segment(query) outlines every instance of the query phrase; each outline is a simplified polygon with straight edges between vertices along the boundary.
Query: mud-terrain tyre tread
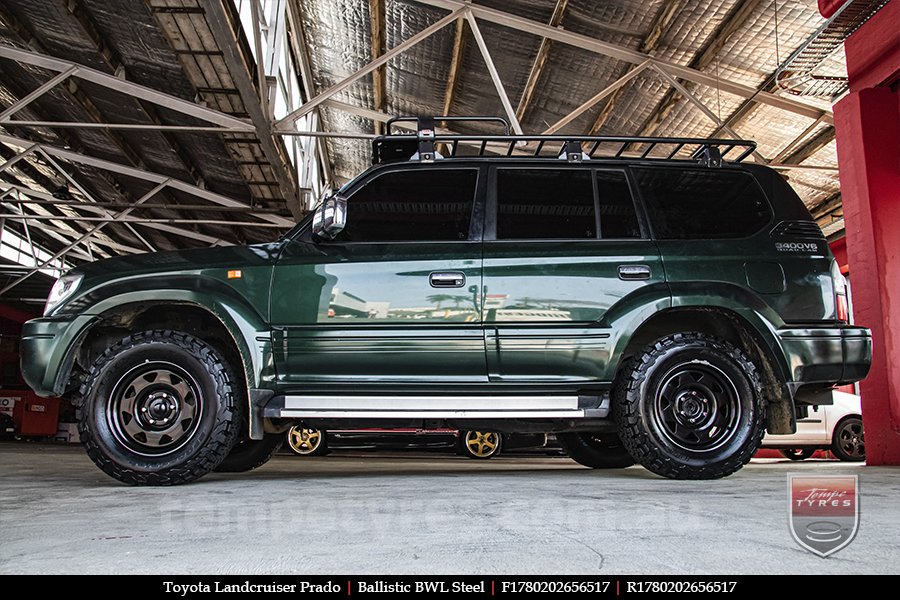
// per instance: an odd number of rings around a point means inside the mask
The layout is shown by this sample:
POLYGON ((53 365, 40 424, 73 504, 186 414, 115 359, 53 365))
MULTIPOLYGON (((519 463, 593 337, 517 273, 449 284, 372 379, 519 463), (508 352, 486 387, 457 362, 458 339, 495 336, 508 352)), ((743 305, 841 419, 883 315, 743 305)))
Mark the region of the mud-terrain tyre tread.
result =
POLYGON ((734 473, 747 464, 760 447, 765 433, 767 400, 755 365, 742 351, 730 342, 703 333, 687 332, 674 334, 658 340, 647 346, 620 372, 613 389, 613 409, 620 439, 627 450, 636 461, 652 472, 671 479, 697 480, 722 478, 734 473), (749 425, 754 428, 749 437, 739 450, 724 460, 714 461, 701 465, 685 465, 671 456, 653 439, 644 426, 642 414, 642 385, 652 373, 654 366, 671 356, 673 352, 688 349, 703 349, 717 354, 736 365, 744 374, 753 396, 754 415, 749 425))
POLYGON ((209 345, 192 335, 180 331, 158 329, 146 331, 126 336, 113 344, 94 360, 85 377, 74 400, 79 414, 78 428, 81 440, 91 460, 103 471, 112 477, 126 484, 140 486, 171 486, 192 482, 214 470, 227 456, 235 444, 242 421, 235 388, 238 384, 223 358, 209 345), (192 456, 174 467, 158 471, 141 471, 118 463, 107 456, 90 425, 92 408, 88 403, 93 402, 92 395, 101 381, 105 368, 123 353, 149 344, 162 344, 182 349, 195 359, 213 382, 218 397, 204 400, 213 403, 216 411, 214 427, 208 434, 206 443, 192 456))

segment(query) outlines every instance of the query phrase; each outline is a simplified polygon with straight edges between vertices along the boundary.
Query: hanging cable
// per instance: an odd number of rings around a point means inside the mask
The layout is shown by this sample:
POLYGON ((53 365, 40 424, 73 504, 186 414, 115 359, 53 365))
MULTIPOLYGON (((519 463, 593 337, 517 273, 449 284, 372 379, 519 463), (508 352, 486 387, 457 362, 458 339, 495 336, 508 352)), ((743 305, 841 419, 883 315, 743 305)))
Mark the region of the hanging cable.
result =
POLYGON ((719 55, 718 50, 715 55, 715 64, 716 86, 717 110, 717 114, 720 125, 722 123, 721 106, 720 88, 719 71, 719 55))
POLYGON ((776 62, 776 71, 780 67, 781 63, 780 59, 779 40, 778 13, 778 0, 773 0, 774 8, 774 26, 775 40, 776 62))

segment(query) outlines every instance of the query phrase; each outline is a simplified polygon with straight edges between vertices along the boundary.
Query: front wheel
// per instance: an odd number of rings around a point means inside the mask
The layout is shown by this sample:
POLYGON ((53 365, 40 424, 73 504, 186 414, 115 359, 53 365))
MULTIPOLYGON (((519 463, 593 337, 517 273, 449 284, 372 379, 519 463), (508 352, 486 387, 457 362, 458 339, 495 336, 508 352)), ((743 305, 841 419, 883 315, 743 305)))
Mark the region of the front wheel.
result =
POLYGON ((79 431, 89 456, 97 466, 109 475, 125 483, 136 485, 172 485, 190 482, 215 469, 229 453, 234 445, 242 421, 236 399, 236 379, 218 352, 202 341, 186 333, 154 330, 128 336, 114 344, 95 360, 81 388, 76 402, 80 410, 79 431))
POLYGON ((730 475, 747 463, 760 446, 765 430, 765 400, 755 365, 743 352, 728 342, 700 333, 680 333, 661 339, 647 347, 630 362, 617 379, 613 405, 619 436, 628 452, 648 470, 672 479, 713 479, 730 475))
POLYGON ((502 434, 495 432, 459 431, 460 449, 463 454, 469 458, 474 459, 488 459, 498 456, 502 450, 503 442, 503 438, 502 434))
POLYGON ((635 464, 634 460, 615 434, 595 433, 561 433, 556 435, 560 444, 570 457, 577 462, 585 466, 596 469, 604 469, 625 468, 635 464))
POLYGON ((788 449, 783 449, 779 452, 785 457, 794 461, 800 461, 805 460, 813 456, 815 449, 809 448, 792 448, 788 449))
POLYGON ((864 461, 866 457, 863 424, 862 419, 858 417, 847 417, 837 424, 833 434, 832 453, 841 461, 859 462, 864 461))

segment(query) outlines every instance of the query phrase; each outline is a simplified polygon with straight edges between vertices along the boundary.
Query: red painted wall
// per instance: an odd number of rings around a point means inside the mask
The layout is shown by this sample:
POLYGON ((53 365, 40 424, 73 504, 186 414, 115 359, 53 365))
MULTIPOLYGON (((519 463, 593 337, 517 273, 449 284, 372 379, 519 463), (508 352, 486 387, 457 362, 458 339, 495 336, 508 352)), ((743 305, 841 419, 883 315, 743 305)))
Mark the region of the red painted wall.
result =
POLYGON ((849 271, 848 262, 848 255, 847 250, 846 237, 843 237, 830 243, 830 248, 840 268, 842 274, 847 275, 849 271))
POLYGON ((900 464, 900 85, 900 0, 890 2, 848 39, 845 45, 851 92, 834 107, 838 156, 846 233, 847 256, 852 279, 854 317, 856 322, 872 328, 874 355, 871 373, 860 385, 866 434, 867 460, 869 464, 900 464))

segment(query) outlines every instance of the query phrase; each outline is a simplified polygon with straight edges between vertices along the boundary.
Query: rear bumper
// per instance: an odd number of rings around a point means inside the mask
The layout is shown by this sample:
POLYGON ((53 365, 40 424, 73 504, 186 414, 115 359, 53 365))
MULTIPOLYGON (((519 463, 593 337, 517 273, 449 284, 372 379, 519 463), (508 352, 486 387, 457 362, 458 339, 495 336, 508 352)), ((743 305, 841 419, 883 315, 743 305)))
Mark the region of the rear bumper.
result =
POLYGON ((92 315, 39 318, 26 322, 23 326, 20 347, 21 372, 25 381, 39 396, 48 397, 61 396, 64 392, 74 359, 76 343, 96 317, 92 315))
POLYGON ((778 334, 790 372, 791 381, 787 382, 795 388, 808 384, 847 384, 861 380, 868 374, 872 358, 872 340, 870 330, 860 327, 846 326, 848 327, 784 328, 779 330, 778 334))

